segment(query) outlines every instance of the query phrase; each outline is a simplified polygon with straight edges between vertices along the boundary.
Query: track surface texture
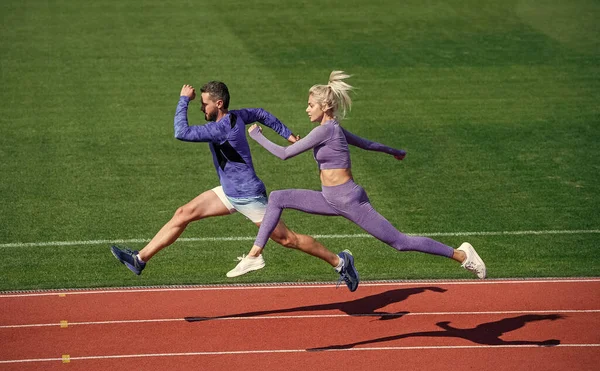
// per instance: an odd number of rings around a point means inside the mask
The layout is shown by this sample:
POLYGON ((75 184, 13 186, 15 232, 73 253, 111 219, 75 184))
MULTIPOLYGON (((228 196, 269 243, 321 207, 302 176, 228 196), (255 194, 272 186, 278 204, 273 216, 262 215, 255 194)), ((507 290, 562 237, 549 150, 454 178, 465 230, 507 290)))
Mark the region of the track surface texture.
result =
POLYGON ((355 293, 333 284, 230 286, 204 286, 0 293, 0 370, 264 370, 420 370, 597 370, 600 363, 600 278, 518 280, 381 282, 363 283, 355 293))

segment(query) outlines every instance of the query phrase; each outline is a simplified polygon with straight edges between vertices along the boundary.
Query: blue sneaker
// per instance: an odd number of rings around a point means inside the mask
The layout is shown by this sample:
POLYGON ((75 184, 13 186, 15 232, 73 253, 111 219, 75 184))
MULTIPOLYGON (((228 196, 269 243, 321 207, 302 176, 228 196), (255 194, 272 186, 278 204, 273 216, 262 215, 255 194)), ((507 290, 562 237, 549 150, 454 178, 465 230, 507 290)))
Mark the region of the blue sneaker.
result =
POLYGON ((146 263, 141 261, 137 257, 138 251, 133 251, 127 248, 121 248, 117 245, 112 245, 111 248, 112 253, 119 261, 127 266, 127 268, 137 275, 140 275, 142 271, 145 267, 146 263))
POLYGON ((344 250, 337 255, 344 260, 344 265, 339 273, 340 277, 338 284, 343 280, 346 284, 350 291, 353 292, 357 289, 360 281, 359 274, 354 265, 354 260, 352 254, 349 250, 344 250))

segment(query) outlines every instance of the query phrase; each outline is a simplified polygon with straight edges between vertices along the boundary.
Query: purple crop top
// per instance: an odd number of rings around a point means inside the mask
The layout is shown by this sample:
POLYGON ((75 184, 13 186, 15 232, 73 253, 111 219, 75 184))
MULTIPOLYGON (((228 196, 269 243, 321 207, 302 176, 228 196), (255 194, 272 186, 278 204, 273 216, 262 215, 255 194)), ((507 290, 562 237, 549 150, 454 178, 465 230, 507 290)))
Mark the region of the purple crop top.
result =
POLYGON ((350 153, 349 155, 348 145, 352 145, 367 150, 387 153, 391 155, 404 155, 405 151, 392 148, 379 143, 370 141, 353 134, 341 127, 338 122, 334 120, 330 120, 324 124, 316 127, 304 138, 289 146, 285 147, 280 146, 270 141, 256 128, 249 133, 252 138, 274 155, 284 160, 288 159, 313 148, 314 157, 319 166, 319 169, 340 169, 351 168, 350 153))

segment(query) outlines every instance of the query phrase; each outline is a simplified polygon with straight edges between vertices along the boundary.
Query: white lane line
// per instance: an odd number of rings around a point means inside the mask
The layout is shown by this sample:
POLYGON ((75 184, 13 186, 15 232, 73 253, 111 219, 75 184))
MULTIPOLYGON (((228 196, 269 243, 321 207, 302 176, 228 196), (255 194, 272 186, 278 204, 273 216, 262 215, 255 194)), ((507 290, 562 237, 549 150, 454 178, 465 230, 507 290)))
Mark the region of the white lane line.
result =
POLYGON ((0 326, 0 329, 23 328, 50 327, 68 327, 80 325, 102 325, 123 324, 138 323, 175 322, 181 322, 186 320, 183 318, 177 318, 173 319, 156 319, 134 320, 125 320, 103 321, 72 322, 68 322, 64 324, 59 322, 55 323, 33 324, 9 325, 4 325, 0 326))
MULTIPOLYGON (((195 291, 248 290, 286 289, 336 289, 335 281, 330 283, 298 284, 287 283, 243 284, 221 285, 179 286, 171 287, 167 286, 151 287, 124 287, 89 289, 77 289, 49 290, 0 294, 0 298, 17 298, 28 297, 103 294, 143 293, 164 292, 195 291)), ((600 282, 600 278, 596 277, 584 278, 551 278, 507 279, 465 280, 431 280, 397 281, 373 281, 361 282, 361 287, 404 286, 412 286, 416 287, 421 286, 442 285, 446 286, 451 285, 481 285, 516 284, 520 285, 524 284, 559 283, 595 283, 600 282)))
MULTIPOLYGON (((588 229, 586 230, 542 230, 512 231, 484 231, 462 232, 437 232, 407 233, 407 235, 412 236, 443 237, 472 236, 532 235, 576 234, 600 234, 600 229, 588 229)), ((0 248, 37 247, 70 246, 78 246, 127 243, 147 243, 151 239, 117 239, 111 240, 107 239, 97 240, 63 241, 17 242, 0 244, 0 248)), ((179 238, 176 242, 205 242, 228 241, 249 241, 254 240, 257 236, 240 236, 238 237, 230 236, 224 237, 179 238)), ((374 238, 368 234, 328 234, 326 235, 313 235, 313 237, 320 239, 342 239, 365 238, 374 238)))
POLYGON ((153 323, 182 322, 225 321, 254 320, 298 319, 317 319, 330 318, 353 317, 393 317, 416 316, 437 316, 460 315, 502 315, 525 314, 547 314, 600 313, 600 309, 594 309, 582 310, 571 309, 567 310, 523 310, 511 311, 455 312, 419 312, 397 313, 387 313, 331 314, 288 315, 239 316, 205 317, 168 318, 162 319, 143 319, 121 320, 99 321, 72 322, 64 321, 65 323, 22 324, 12 325, 0 325, 0 329, 28 328, 47 327, 66 327, 86 325, 109 325, 130 324, 153 323))
MULTIPOLYGON (((198 356, 233 355, 268 354, 295 353, 302 353, 315 352, 315 350, 301 349, 274 349, 272 350, 252 350, 230 351, 207 351, 201 352, 167 353, 134 354, 118 355, 79 356, 69 357, 69 361, 118 359, 133 358, 164 357, 198 356)), ((387 347, 366 347, 339 349, 329 349, 317 350, 321 352, 344 351, 402 351, 435 350, 462 349, 492 349, 515 348, 549 348, 545 346, 533 345, 474 345, 452 346, 409 346, 387 347)), ((35 359, 0 360, 0 364, 6 364, 34 362, 63 361, 63 358, 38 358, 35 359)), ((577 348, 600 347, 600 344, 592 343, 590 344, 561 344, 550 347, 555 348, 566 347, 571 348, 577 348)))

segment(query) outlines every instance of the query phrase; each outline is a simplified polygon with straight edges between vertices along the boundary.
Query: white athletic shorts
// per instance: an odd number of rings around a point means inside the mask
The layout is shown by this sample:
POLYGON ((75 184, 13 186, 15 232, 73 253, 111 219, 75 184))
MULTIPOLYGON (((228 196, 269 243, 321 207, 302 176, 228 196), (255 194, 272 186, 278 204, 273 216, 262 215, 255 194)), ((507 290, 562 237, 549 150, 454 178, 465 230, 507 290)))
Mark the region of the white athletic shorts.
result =
POLYGON ((240 198, 236 198, 228 197, 223 191, 222 186, 219 186, 212 189, 217 195, 221 201, 228 209, 231 214, 237 211, 255 223, 261 223, 266 212, 268 196, 264 195, 254 197, 240 198))

